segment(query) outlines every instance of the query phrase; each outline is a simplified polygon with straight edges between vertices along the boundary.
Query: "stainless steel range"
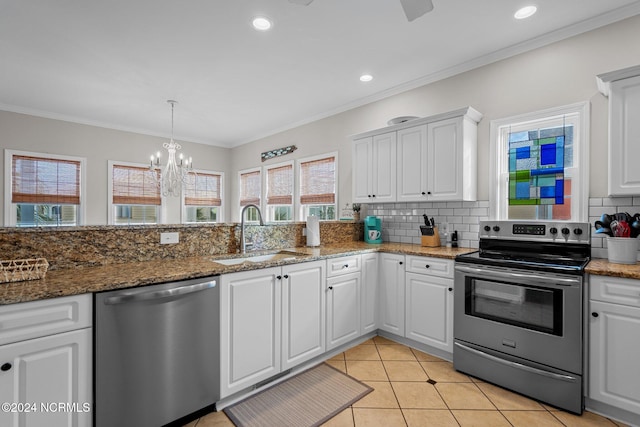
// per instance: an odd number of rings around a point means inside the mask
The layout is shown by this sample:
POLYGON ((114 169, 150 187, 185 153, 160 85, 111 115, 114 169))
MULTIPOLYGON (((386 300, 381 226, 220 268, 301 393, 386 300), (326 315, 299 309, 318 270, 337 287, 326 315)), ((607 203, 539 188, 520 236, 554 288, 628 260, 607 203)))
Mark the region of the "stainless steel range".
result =
POLYGON ((563 409, 580 414, 583 410, 583 285, 584 269, 590 258, 590 225, 586 223, 566 223, 511 221, 487 221, 480 224, 480 251, 458 256, 455 265, 454 314, 454 348, 453 357, 455 369, 563 409))

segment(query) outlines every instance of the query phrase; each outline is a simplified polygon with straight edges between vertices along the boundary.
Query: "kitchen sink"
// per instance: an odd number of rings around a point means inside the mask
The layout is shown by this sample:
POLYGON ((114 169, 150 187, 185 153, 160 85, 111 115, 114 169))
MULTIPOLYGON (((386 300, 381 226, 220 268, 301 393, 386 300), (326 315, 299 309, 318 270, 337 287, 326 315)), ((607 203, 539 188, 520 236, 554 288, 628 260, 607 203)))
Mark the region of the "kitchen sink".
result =
POLYGON ((214 259, 213 261, 220 264, 227 265, 234 265, 241 264, 246 262, 253 263, 258 263, 272 261, 278 261, 283 260, 294 259, 308 256, 307 254, 290 251, 283 250, 277 252, 260 255, 257 255, 234 258, 222 259, 214 259))

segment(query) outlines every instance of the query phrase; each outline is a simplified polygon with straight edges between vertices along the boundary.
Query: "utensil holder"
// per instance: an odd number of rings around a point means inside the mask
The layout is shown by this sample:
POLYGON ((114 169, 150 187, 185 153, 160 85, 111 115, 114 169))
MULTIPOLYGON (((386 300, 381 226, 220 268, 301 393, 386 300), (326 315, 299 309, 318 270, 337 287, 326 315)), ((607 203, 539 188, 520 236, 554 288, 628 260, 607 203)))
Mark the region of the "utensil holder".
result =
POLYGON ((433 236, 427 236, 425 235, 421 236, 421 246, 426 247, 438 247, 441 245, 440 242, 440 238, 438 230, 438 227, 434 227, 433 226, 434 230, 433 236))
POLYGON ((637 262, 639 243, 640 242, 638 238, 612 237, 607 237, 608 260, 612 263, 625 264, 636 264, 637 262))

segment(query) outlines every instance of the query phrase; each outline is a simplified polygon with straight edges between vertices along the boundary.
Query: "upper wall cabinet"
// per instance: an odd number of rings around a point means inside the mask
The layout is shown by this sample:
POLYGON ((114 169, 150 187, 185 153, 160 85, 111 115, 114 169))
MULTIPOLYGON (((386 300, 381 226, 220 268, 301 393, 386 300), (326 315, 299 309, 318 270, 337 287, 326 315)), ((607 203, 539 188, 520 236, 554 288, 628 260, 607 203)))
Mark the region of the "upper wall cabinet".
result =
POLYGON ((434 116, 414 120, 390 127, 354 136, 353 167, 354 202, 364 203, 381 202, 452 201, 476 200, 477 156, 477 124, 483 116, 470 107, 434 116))
POLYGON ((607 73, 597 76, 598 89, 605 95, 609 97, 609 141, 608 192, 610 196, 619 196, 640 195, 640 169, 637 162, 640 157, 640 119, 640 65, 621 70, 607 73))

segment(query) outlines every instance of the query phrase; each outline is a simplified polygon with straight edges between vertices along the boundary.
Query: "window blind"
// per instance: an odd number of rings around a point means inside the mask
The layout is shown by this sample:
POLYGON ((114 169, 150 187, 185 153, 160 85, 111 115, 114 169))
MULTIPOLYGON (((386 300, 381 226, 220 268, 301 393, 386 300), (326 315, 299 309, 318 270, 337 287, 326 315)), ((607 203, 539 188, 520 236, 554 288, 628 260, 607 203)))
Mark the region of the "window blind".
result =
POLYGON ((149 168, 141 167, 118 165, 113 165, 113 175, 112 179, 113 185, 113 204, 140 205, 161 205, 161 199, 160 188, 156 180, 160 179, 160 170, 149 171, 149 168))
POLYGON ((240 176, 240 205, 245 206, 249 204, 253 204, 260 205, 261 183, 260 171, 254 171, 252 172, 242 173, 240 176))
POLYGON ((321 159, 300 163, 300 204, 328 204, 335 203, 335 188, 336 184, 335 173, 335 157, 321 159))
POLYGON ((267 204, 272 205, 291 205, 293 202, 293 166, 291 164, 272 168, 267 170, 267 204))
POLYGON ((28 156, 14 155, 12 159, 12 193, 11 197, 12 203, 72 204, 80 205, 80 161, 43 158, 28 156))
POLYGON ((221 175, 216 174, 194 173, 189 173, 189 182, 185 189, 185 205, 190 206, 221 206, 221 175))

